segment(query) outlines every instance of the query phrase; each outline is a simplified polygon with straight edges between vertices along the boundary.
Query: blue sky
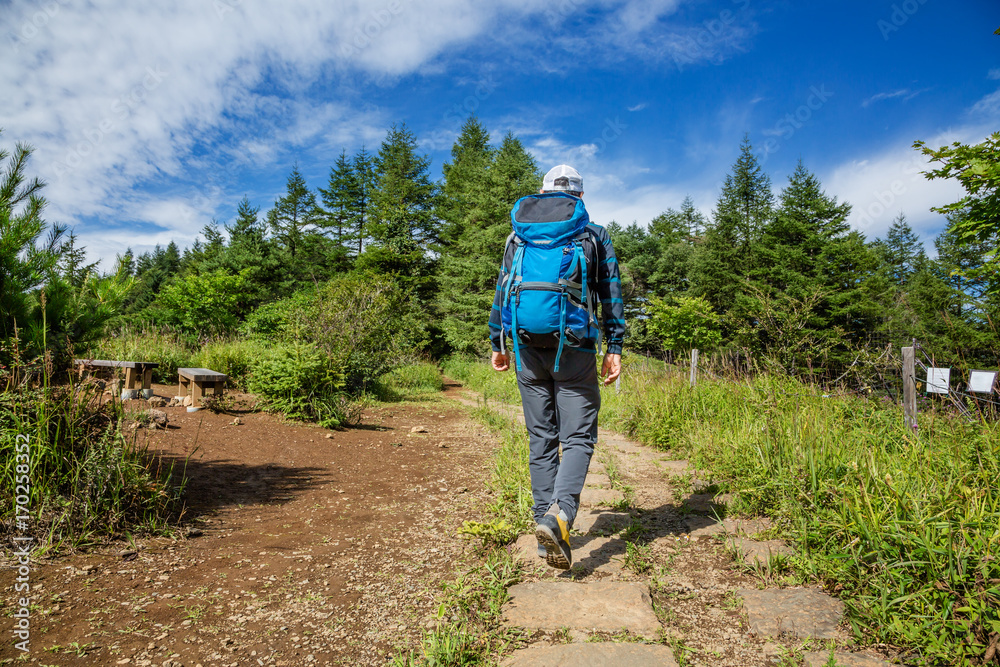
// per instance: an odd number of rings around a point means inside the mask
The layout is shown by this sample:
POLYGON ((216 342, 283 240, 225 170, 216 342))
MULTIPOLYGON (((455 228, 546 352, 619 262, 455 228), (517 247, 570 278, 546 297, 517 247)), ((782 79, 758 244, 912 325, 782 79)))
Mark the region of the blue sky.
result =
POLYGON ((37 148, 30 169, 47 181, 47 220, 71 225, 93 258, 109 259, 129 246, 138 253, 172 240, 189 247, 207 222, 229 220, 244 193, 265 211, 283 191, 286 176, 296 161, 312 187, 322 186, 340 150, 377 149, 391 123, 405 122, 416 135, 436 178, 465 117, 474 111, 497 142, 508 130, 517 134, 545 169, 557 163, 572 163, 583 173, 592 219, 643 224, 690 193, 698 207, 709 214, 746 133, 778 191, 800 159, 821 178, 828 193, 855 206, 850 223, 871 238, 882 235, 900 211, 929 244, 944 220, 928 208, 958 199, 957 184, 923 179, 924 163, 911 143, 977 142, 1000 127, 1000 18, 994 0, 825 3, 751 0, 497 0, 489 3, 458 0, 292 0, 279 4, 244 0, 183 0, 167 3, 130 3, 123 0, 0 1, 0 146, 24 140, 37 148))

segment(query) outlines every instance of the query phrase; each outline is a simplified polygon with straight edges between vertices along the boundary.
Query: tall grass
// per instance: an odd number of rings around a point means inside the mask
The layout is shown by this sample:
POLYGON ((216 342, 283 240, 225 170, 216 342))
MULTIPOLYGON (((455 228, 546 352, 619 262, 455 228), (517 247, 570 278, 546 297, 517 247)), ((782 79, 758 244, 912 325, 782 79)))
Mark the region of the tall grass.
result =
POLYGON ((16 484, 24 473, 30 479, 30 509, 29 532, 48 549, 66 542, 74 546, 133 533, 159 531, 178 508, 183 483, 180 472, 164 467, 138 444, 135 432, 124 428, 123 408, 119 402, 103 402, 101 389, 90 383, 51 387, 48 370, 37 365, 29 369, 17 363, 0 375, 0 472, 0 501, 3 533, 14 531, 14 496, 25 492, 16 484), (28 461, 16 456, 14 444, 19 439, 28 439, 28 461))
MULTIPOLYGON (((761 376, 741 382, 703 380, 692 390, 682 373, 634 369, 623 380, 621 393, 603 390, 602 423, 708 469, 734 497, 733 510, 773 516, 800 552, 796 564, 803 574, 823 581, 844 599, 857 638, 867 642, 882 642, 913 649, 906 662, 920 664, 980 664, 993 660, 1000 637, 1000 429, 996 423, 972 422, 941 414, 923 415, 918 433, 905 429, 898 406, 854 396, 831 396, 787 377, 761 376)), ((446 370, 478 389, 502 393, 512 380, 501 376, 453 362, 446 370)))
POLYGON ((180 333, 161 328, 137 329, 130 327, 124 327, 99 340, 91 349, 77 356, 89 358, 128 361, 142 361, 158 363, 159 367, 153 370, 153 377, 155 381, 169 384, 177 381, 177 368, 193 366, 194 350, 180 333))

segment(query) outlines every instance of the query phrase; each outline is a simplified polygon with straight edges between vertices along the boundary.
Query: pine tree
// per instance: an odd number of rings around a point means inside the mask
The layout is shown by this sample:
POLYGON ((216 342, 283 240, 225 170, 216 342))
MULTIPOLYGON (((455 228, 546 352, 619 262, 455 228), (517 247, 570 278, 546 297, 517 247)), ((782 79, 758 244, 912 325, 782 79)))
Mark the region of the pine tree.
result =
POLYGON ((318 188, 323 204, 322 214, 325 219, 325 226, 335 231, 335 239, 338 244, 345 245, 351 240, 351 230, 352 224, 357 214, 354 207, 358 198, 358 185, 354 165, 348 157, 345 149, 339 156, 335 165, 331 169, 327 188, 318 188))
POLYGON ((275 245, 266 236, 265 224, 259 219, 259 207, 253 206, 245 195, 237 206, 237 215, 232 224, 225 227, 229 235, 229 243, 224 255, 224 264, 230 275, 240 275, 244 277, 245 298, 241 303, 247 309, 255 307, 269 300, 282 296, 281 282, 284 275, 275 245))
POLYGON ((371 215, 372 219, 371 234, 375 241, 384 247, 392 248, 399 252, 411 252, 417 248, 430 249, 437 241, 437 220, 434 214, 436 186, 431 182, 429 172, 430 158, 416 154, 417 144, 415 136, 403 125, 391 127, 374 161, 377 182, 372 198, 371 215))
MULTIPOLYGON (((534 159, 514 135, 508 132, 497 149, 489 148, 492 161, 470 160, 463 165, 480 164, 483 172, 478 174, 470 168, 460 175, 466 185, 458 187, 459 173, 451 169, 448 177, 454 179, 452 192, 462 192, 464 204, 461 211, 453 207, 454 214, 461 214, 452 227, 454 238, 442 251, 440 266, 440 284, 438 307, 441 313, 441 328, 451 351, 484 355, 489 349, 486 325, 490 311, 505 241, 511 230, 509 214, 513 203, 521 197, 539 191, 541 177, 534 159)), ((454 154, 463 154, 461 146, 454 154)))
POLYGON ((495 150, 490 144, 489 134, 475 116, 470 116, 463 125, 461 133, 451 150, 451 162, 446 162, 442 167, 444 179, 441 191, 441 200, 438 208, 439 216, 443 220, 442 237, 445 243, 452 242, 461 236, 468 212, 473 207, 475 198, 479 192, 485 188, 488 169, 493 160, 495 150))
POLYGON ((371 202, 375 187, 375 176, 372 156, 367 151, 363 145, 353 160, 354 184, 352 208, 351 233, 357 243, 357 255, 362 254, 364 242, 368 239, 368 231, 371 213, 371 202))
POLYGON ((851 207, 846 203, 839 203, 824 193, 817 177, 808 171, 800 161, 781 194, 779 207, 770 223, 765 227, 757 253, 759 262, 754 273, 754 279, 758 286, 772 294, 784 293, 801 300, 823 286, 821 255, 829 242, 843 238, 849 230, 847 220, 851 207))
POLYGON ((902 286, 906 284, 910 278, 923 264, 926 259, 922 244, 910 225, 906 222, 905 215, 901 212, 893 221, 887 233, 886 239, 879 244, 882 251, 888 274, 895 285, 902 286))
POLYGON ((286 182, 286 195, 275 201, 274 207, 267 213, 267 222, 275 237, 289 255, 291 262, 295 261, 297 252, 303 241, 305 235, 315 230, 320 221, 315 194, 308 189, 305 179, 295 165, 286 182))
MULTIPOLYGON (((773 200, 770 178, 763 172, 748 140, 745 136, 740 148, 740 155, 733 167, 731 174, 727 174, 712 220, 704 235, 704 241, 692 261, 692 280, 696 295, 704 296, 721 315, 736 307, 738 298, 745 301, 742 295, 746 281, 758 263, 758 244, 764 229, 770 221, 773 214, 773 200)), ((744 302, 737 310, 747 307, 744 302)))
POLYGON ((86 247, 76 247, 77 238, 74 231, 70 232, 60 251, 61 255, 58 266, 61 274, 73 288, 80 288, 89 276, 96 272, 99 262, 86 263, 86 247))

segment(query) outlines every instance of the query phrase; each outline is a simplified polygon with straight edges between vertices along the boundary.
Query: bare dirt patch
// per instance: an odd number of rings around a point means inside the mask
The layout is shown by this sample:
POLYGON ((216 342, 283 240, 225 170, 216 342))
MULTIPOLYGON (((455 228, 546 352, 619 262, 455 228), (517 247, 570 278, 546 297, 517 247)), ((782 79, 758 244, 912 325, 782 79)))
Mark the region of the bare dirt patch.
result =
MULTIPOLYGON (((33 602, 29 664, 82 665, 381 665, 399 649, 414 646, 435 612, 442 582, 451 581, 474 561, 473 546, 455 533, 463 520, 479 519, 488 460, 495 441, 485 430, 468 419, 463 408, 446 397, 458 389, 450 386, 444 395, 419 402, 383 404, 365 412, 362 427, 341 432, 287 423, 263 413, 216 414, 206 410, 189 414, 184 407, 162 408, 170 419, 167 430, 145 431, 152 452, 188 477, 183 525, 173 535, 113 544, 89 552, 42 561, 32 570, 33 602)), ((6 610, 12 609, 14 573, 9 566, 0 571, 0 596, 6 610)), ((6 630, 0 646, 0 663, 9 663, 20 656, 6 630)), ((170 398, 176 388, 155 384, 155 394, 170 398)))

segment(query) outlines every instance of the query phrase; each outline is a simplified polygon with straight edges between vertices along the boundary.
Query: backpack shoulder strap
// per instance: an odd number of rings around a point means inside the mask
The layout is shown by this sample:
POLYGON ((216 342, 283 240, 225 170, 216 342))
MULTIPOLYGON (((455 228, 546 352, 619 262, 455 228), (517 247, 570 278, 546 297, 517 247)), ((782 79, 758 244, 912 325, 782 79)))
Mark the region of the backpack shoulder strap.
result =
POLYGON ((512 231, 507 238, 504 245, 504 250, 502 258, 502 267, 509 270, 511 267, 510 265, 513 258, 513 254, 507 255, 513 245, 516 252, 516 246, 521 243, 520 239, 517 237, 516 232, 512 231))

